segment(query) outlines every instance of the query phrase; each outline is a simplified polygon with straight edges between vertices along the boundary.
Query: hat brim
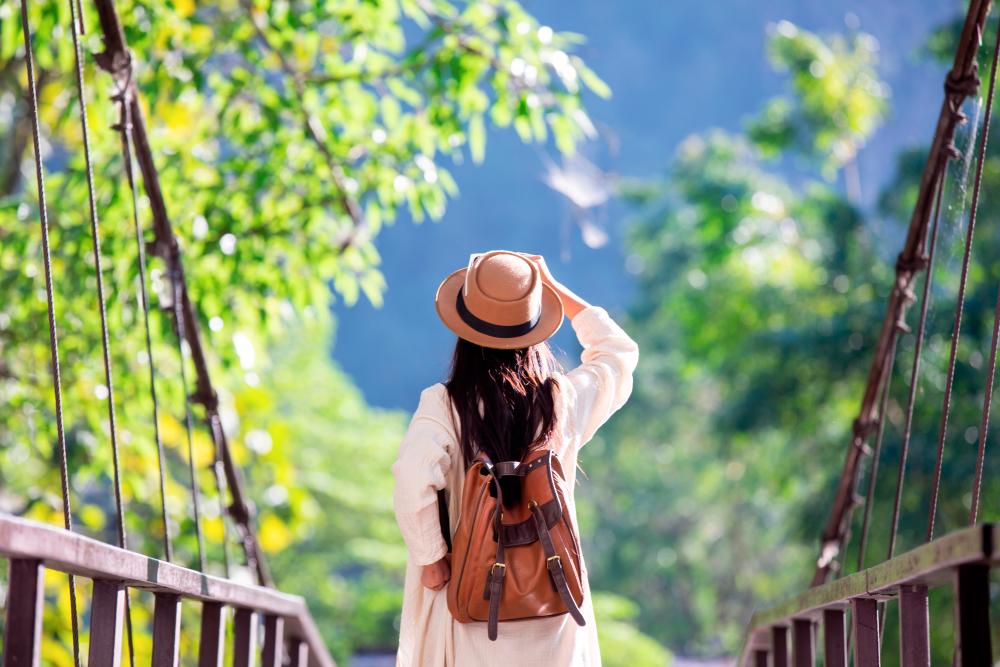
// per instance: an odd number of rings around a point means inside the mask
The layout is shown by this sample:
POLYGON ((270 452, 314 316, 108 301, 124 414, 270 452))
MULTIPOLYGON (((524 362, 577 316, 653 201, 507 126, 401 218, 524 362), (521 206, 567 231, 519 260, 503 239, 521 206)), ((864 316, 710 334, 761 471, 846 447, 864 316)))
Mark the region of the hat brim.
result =
POLYGON ((448 328, 461 338, 484 347, 499 349, 513 349, 529 347, 542 342, 558 331, 564 318, 564 310, 562 302, 555 290, 547 284, 542 284, 541 310, 537 324, 528 333, 512 338, 503 338, 486 335, 476 330, 463 321, 457 311, 457 297, 464 284, 467 269, 462 268, 447 276, 440 285, 435 296, 435 304, 439 317, 448 328))

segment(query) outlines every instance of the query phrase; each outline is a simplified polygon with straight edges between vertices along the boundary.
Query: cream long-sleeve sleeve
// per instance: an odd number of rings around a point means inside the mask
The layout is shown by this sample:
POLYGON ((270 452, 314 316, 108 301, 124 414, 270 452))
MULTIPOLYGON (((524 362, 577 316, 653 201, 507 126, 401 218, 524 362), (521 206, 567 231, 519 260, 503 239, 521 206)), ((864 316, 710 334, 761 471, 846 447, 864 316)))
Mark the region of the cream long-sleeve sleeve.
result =
POLYGON ((443 411, 442 397, 436 386, 423 390, 420 402, 407 430, 397 459, 392 468, 396 483, 394 494, 394 508, 398 523, 412 561, 421 566, 436 562, 447 553, 447 547, 441 532, 437 503, 437 491, 447 486, 446 477, 451 467, 452 450, 457 447, 453 429, 442 420, 450 418, 443 411))
MULTIPOLYGON (((458 526, 464 469, 455 425, 457 421, 444 385, 436 384, 423 391, 392 470, 396 480, 394 503, 397 520, 409 554, 405 583, 397 663, 400 667, 504 667, 515 662, 520 667, 599 667, 601 663, 595 623, 586 576, 583 611, 587 624, 581 628, 567 615, 500 624, 498 641, 488 641, 485 623, 458 624, 447 610, 447 588, 434 592, 420 585, 420 567, 436 561, 447 553, 437 513, 437 489, 447 488, 452 532, 458 526)), ((561 457, 570 488, 574 488, 577 453, 607 419, 627 401, 632 389, 632 374, 638 361, 638 347, 601 307, 589 307, 578 313, 571 323, 583 348, 580 365, 558 378, 558 438, 553 447, 561 457)), ((570 495, 566 508, 575 515, 575 499, 570 495)))
POLYGON ((623 406, 631 394, 633 385, 633 373, 637 365, 639 356, 638 346, 608 314, 602 307, 589 307, 580 312, 572 321, 572 325, 583 348, 580 364, 566 375, 568 382, 563 384, 564 392, 563 400, 569 421, 575 428, 581 446, 590 440, 599 427, 605 423, 611 415, 623 406))

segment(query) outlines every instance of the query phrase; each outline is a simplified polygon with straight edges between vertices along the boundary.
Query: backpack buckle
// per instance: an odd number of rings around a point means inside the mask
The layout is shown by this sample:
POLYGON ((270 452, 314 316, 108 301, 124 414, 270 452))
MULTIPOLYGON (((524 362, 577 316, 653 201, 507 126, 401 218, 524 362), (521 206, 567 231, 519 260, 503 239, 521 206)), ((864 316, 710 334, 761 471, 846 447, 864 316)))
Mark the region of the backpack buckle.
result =
POLYGON ((502 569, 501 576, 505 576, 506 564, 499 562, 494 562, 491 568, 490 573, 492 577, 498 567, 502 569))
POLYGON ((553 561, 557 561, 561 566, 561 559, 559 555, 554 555, 547 558, 545 562, 549 563, 553 561))

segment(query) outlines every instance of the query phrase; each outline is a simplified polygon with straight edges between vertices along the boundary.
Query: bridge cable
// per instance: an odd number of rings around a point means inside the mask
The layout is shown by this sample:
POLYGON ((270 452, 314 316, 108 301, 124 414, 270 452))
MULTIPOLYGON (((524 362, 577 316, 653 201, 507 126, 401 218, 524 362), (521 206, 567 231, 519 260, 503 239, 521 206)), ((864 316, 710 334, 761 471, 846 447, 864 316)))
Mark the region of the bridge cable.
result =
POLYGON ((119 122, 113 126, 120 133, 122 148, 124 169, 129 187, 132 204, 132 219, 137 251, 137 262, 139 274, 139 295, 142 307, 144 320, 145 342, 149 372, 149 379, 155 444, 157 449, 159 481, 161 501, 161 518, 164 530, 164 552, 166 561, 172 561, 171 535, 167 511, 164 452, 158 421, 159 409, 156 389, 155 372, 149 316, 148 291, 146 285, 146 260, 144 235, 139 212, 139 203, 133 167, 133 155, 130 134, 132 129, 131 108, 131 79, 133 72, 130 63, 127 70, 129 79, 122 84, 112 99, 119 103, 120 111, 119 122))
MULTIPOLYGON (((28 83, 28 97, 32 126, 32 138, 35 161, 35 171, 38 200, 45 281, 51 364, 51 371, 53 382, 56 426, 60 460, 61 491, 64 526, 66 530, 72 531, 72 511, 69 490, 68 459, 63 416, 61 379, 58 340, 49 238, 49 225, 44 180, 44 169, 40 137, 40 125, 32 43, 28 18, 27 0, 21 0, 20 4, 22 29, 25 48, 25 65, 28 83)), ((70 598, 73 652, 75 666, 80 667, 79 624, 75 579, 74 574, 68 574, 70 598)))
POLYGON ((194 459, 193 434, 194 427, 190 395, 189 396, 186 363, 184 351, 184 341, 186 337, 186 322, 184 316, 184 293, 177 270, 171 269, 171 282, 176 345, 180 366, 180 377, 184 396, 185 414, 185 425, 187 445, 188 464, 190 480, 199 565, 202 572, 206 571, 205 547, 201 524, 200 496, 194 459))
POLYGON ((997 363, 998 343, 998 337, 1000 337, 1000 288, 998 288, 998 294, 996 303, 988 367, 981 419, 979 430, 979 439, 975 471, 972 488, 969 524, 974 525, 977 523, 985 458, 986 442, 997 363))
POLYGON ((931 495, 929 503, 928 522, 925 540, 929 542, 933 537, 941 477, 946 434, 956 363, 956 359, 971 253, 971 249, 985 163, 985 156, 989 131, 997 75, 998 59, 1000 55, 1000 30, 997 31, 992 58, 990 79, 982 128, 977 151, 977 163, 966 236, 951 344, 947 379, 938 439, 937 458, 932 482, 931 495))
MULTIPOLYGON (((947 157, 943 157, 943 162, 938 169, 932 225, 930 231, 925 233, 924 243, 926 247, 926 272, 922 290, 920 311, 916 333, 910 375, 905 419, 901 439, 899 459, 887 558, 892 558, 895 550, 907 459, 911 440, 914 411, 920 376, 920 369, 933 281, 933 269, 939 232, 943 193, 947 171, 947 157)), ((869 506, 872 501, 873 488, 868 499, 869 506)))
MULTIPOLYGON (((74 0, 69 0, 72 32, 75 53, 77 94, 81 120, 81 130, 88 190, 88 196, 92 246, 95 267, 96 287, 101 325, 103 362, 105 378, 108 392, 108 418, 112 448, 116 456, 119 449, 115 407, 115 393, 110 352, 109 334, 103 276, 100 230, 100 224, 97 210, 86 104, 82 50, 79 37, 78 21, 82 21, 79 2, 74 0)), ((124 514, 118 492, 120 542, 124 546, 124 514)))
MULTIPOLYGON (((864 561, 868 539, 872 504, 886 422, 888 421, 887 414, 887 409, 895 360, 895 351, 897 338, 893 337, 885 363, 884 378, 879 407, 878 425, 875 443, 871 458, 871 464, 869 472, 861 533, 858 550, 857 567, 858 572, 864 568, 864 561)), ((846 553, 845 549, 841 549, 841 553, 846 553)))

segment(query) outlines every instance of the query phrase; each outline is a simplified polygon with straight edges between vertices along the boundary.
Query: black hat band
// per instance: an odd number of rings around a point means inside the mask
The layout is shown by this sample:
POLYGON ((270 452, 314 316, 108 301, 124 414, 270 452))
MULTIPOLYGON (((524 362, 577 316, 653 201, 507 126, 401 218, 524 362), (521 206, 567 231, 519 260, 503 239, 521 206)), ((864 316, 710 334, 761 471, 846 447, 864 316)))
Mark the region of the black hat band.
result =
POLYGON ((531 332, 540 320, 541 310, 529 321, 515 325, 501 325, 482 320, 469 311, 465 304, 461 287, 456 298, 456 311, 463 322, 477 332, 496 338, 515 338, 531 332))

